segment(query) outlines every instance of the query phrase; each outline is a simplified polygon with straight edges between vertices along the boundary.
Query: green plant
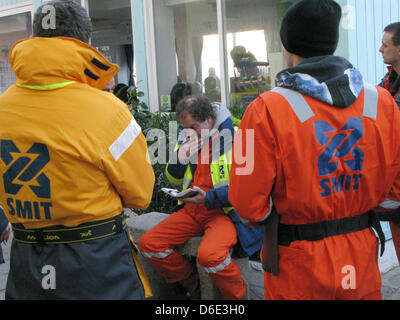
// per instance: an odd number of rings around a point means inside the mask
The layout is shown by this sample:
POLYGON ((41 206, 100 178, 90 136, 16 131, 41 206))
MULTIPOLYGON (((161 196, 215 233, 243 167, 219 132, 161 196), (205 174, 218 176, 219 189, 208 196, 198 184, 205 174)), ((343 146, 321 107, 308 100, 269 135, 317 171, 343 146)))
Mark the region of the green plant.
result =
POLYGON ((242 119, 245 112, 245 108, 240 104, 242 103, 235 103, 233 106, 229 107, 229 109, 232 115, 233 116, 238 119, 240 120, 242 119))
MULTIPOLYGON (((159 142, 161 142, 160 145, 167 148, 166 153, 167 157, 166 160, 167 164, 169 160, 169 151, 170 123, 175 121, 178 125, 178 131, 182 130, 182 128, 175 114, 176 113, 162 113, 164 112, 151 113, 148 107, 144 102, 140 102, 139 99, 144 94, 135 87, 131 87, 128 91, 128 98, 129 96, 128 106, 131 112, 140 126, 145 137, 148 138, 150 130, 154 129, 158 129, 164 132, 163 137, 158 137, 153 141, 148 141, 148 147, 150 151, 153 145, 159 142), (165 141, 157 141, 162 138, 165 138, 165 141)), ((141 214, 154 211, 167 213, 171 213, 172 209, 177 205, 176 201, 162 191, 161 188, 166 187, 173 187, 166 177, 165 173, 166 163, 158 163, 158 162, 152 165, 155 176, 155 185, 152 200, 149 207, 143 210, 134 210, 139 214, 141 214)), ((155 152, 154 157, 158 156, 158 152, 155 152)), ((171 143, 175 143, 177 141, 171 141, 171 143)))
POLYGON ((128 107, 130 111, 135 113, 138 112, 142 112, 149 111, 149 109, 146 103, 140 101, 139 97, 140 98, 144 96, 143 92, 138 90, 138 87, 134 86, 132 86, 127 90, 128 96, 128 107))

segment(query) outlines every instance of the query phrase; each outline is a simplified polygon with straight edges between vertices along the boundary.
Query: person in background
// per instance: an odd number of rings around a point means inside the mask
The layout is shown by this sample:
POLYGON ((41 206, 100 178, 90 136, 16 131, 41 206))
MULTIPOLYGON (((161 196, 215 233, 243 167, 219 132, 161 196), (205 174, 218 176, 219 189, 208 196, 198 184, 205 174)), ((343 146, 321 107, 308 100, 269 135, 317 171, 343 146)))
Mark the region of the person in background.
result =
POLYGON ((220 102, 221 100, 221 95, 220 90, 221 89, 217 88, 217 84, 216 79, 212 77, 209 77, 205 79, 205 85, 204 83, 205 90, 205 94, 209 99, 212 102, 220 102))
POLYGON ((259 70, 256 65, 257 60, 254 55, 254 54, 247 50, 244 46, 239 45, 234 47, 230 53, 232 59, 234 63, 234 67, 236 67, 240 74, 240 78, 248 80, 249 79, 257 79, 260 74, 259 70))
POLYGON ((116 85, 113 91, 114 95, 119 98, 119 99, 125 103, 128 103, 129 100, 128 93, 129 86, 125 84, 121 83, 116 85))
POLYGON ((220 88, 220 80, 216 74, 216 71, 214 67, 210 67, 208 71, 209 73, 208 77, 205 79, 205 83, 208 78, 212 78, 216 80, 216 88, 220 88))
POLYGON ((382 45, 379 50, 382 55, 385 64, 389 65, 388 68, 388 72, 382 80, 380 86, 390 91, 391 94, 397 103, 400 109, 400 22, 396 22, 387 26, 384 30, 384 35, 382 39, 382 45))
POLYGON ((202 84, 198 81, 196 81, 192 83, 192 94, 195 95, 201 95, 203 92, 202 84))
MULTIPOLYGON (((379 51, 382 55, 385 64, 389 65, 388 68, 388 72, 379 85, 389 91, 400 109, 400 22, 389 24, 384 30, 384 35, 382 39, 382 45, 379 51)), ((390 225, 392 236, 398 259, 400 262, 400 221, 396 223, 396 221, 391 221, 390 225)))
POLYGON ((184 98, 193 94, 193 89, 192 84, 185 82, 179 82, 175 84, 171 90, 170 97, 171 95, 171 110, 172 112, 176 112, 176 107, 179 102, 184 98))
POLYGON ((262 248, 263 229, 244 226, 228 201, 229 177, 232 155, 232 143, 235 133, 235 126, 228 109, 220 104, 213 104, 204 96, 188 96, 179 102, 177 108, 177 116, 185 129, 187 134, 178 140, 175 155, 167 165, 166 174, 171 183, 182 186, 183 191, 190 187, 199 192, 195 197, 182 199, 184 206, 141 237, 139 246, 143 254, 168 283, 179 283, 189 292, 192 299, 200 299, 201 295, 198 273, 191 263, 175 249, 194 236, 203 236, 197 255, 198 264, 203 268, 227 300, 246 299, 246 290, 240 269, 231 256, 231 251, 238 242, 247 255, 251 256, 262 248))

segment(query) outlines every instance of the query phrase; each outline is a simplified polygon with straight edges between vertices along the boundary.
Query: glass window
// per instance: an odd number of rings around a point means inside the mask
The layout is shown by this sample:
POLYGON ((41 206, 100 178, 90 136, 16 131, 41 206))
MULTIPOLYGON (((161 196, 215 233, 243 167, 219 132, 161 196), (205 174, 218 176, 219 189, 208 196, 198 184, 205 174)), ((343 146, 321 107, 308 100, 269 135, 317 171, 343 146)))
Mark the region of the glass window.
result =
POLYGON ((220 82, 220 60, 216 0, 202 1, 184 0, 180 1, 172 0, 154 0, 155 37, 157 66, 157 76, 160 106, 161 110, 175 110, 176 105, 180 98, 189 94, 206 94, 213 101, 221 101, 220 82))
MULTIPOLYGON (((157 85, 158 91, 150 89, 151 97, 157 91, 160 107, 174 108, 176 91, 181 92, 190 85, 193 92, 206 94, 214 101, 227 100, 230 107, 237 105, 246 108, 250 102, 261 93, 274 88, 276 75, 285 68, 280 39, 280 25, 286 11, 296 1, 292 0, 152 0, 152 8, 147 10, 147 14, 153 14, 154 24, 154 34, 152 27, 147 30, 152 35, 147 38, 147 54, 152 58, 147 61, 149 71, 149 61, 153 59, 152 37, 154 36, 155 50, 157 65, 157 73, 150 71, 148 77, 150 84, 157 85), (225 35, 219 34, 218 25, 223 25, 225 35), (221 69, 221 54, 225 59, 221 69), (221 47, 221 38, 227 42, 221 47), (223 23, 217 19, 223 15, 223 23), (223 47, 226 52, 218 52, 223 47), (178 82, 177 90, 172 90, 178 82), (226 87, 228 92, 220 91, 226 87), (225 69, 224 74, 220 72, 225 69)), ((358 1, 336 0, 341 6, 343 15, 340 25, 340 37, 336 54, 349 60, 363 75, 367 82, 377 83, 386 72, 379 49, 384 27, 392 22, 398 21, 400 16, 400 6, 397 1, 372 1, 362 0, 358 1)), ((153 110, 158 110, 157 106, 153 106, 153 110)))
POLYGON ((284 63, 279 34, 280 24, 284 14, 293 1, 284 2, 276 0, 231 0, 225 1, 225 8, 226 36, 229 81, 228 85, 230 92, 230 105, 240 105, 246 108, 260 93, 270 90, 274 87, 274 83, 275 75, 284 68, 284 63))
POLYGON ((131 0, 116 0, 112 1, 106 0, 88 0, 89 14, 92 20, 93 26, 91 45, 101 52, 109 61, 118 64, 121 69, 114 80, 114 83, 108 85, 112 89, 118 88, 123 85, 134 85, 135 81, 133 77, 133 42, 132 29, 131 0))
POLYGON ((15 75, 9 63, 9 56, 10 50, 14 44, 17 41, 31 36, 32 32, 31 16, 30 12, 0 18, 0 94, 7 90, 10 86, 14 84, 16 80, 15 75))

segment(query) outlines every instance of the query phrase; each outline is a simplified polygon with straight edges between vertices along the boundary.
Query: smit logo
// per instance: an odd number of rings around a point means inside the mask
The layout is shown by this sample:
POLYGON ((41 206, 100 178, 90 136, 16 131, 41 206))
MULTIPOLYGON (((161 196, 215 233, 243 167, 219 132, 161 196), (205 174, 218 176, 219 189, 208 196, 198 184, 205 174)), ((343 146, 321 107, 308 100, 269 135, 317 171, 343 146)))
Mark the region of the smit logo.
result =
MULTIPOLYGON (((331 179, 325 179, 321 181, 321 187, 325 192, 321 193, 322 197, 326 197, 334 193, 351 190, 351 186, 353 181, 353 190, 358 190, 361 176, 363 175, 355 172, 363 171, 364 152, 356 145, 364 135, 363 121, 362 118, 351 118, 343 128, 339 131, 335 129, 326 121, 319 121, 314 123, 315 132, 318 143, 325 147, 324 152, 318 157, 318 164, 319 176, 327 176, 333 174, 338 170, 340 162, 344 162, 342 163, 355 173, 351 175, 340 175, 331 179)), ((349 172, 349 170, 342 170, 342 172, 349 172)))
POLYGON ((8 168, 3 177, 4 188, 6 193, 12 195, 17 195, 24 185, 28 185, 38 198, 47 199, 51 199, 50 185, 50 181, 44 173, 40 173, 50 160, 49 153, 46 145, 38 143, 36 143, 27 151, 26 155, 22 155, 20 151, 12 140, 1 140, 1 158, 2 160, 8 168), (19 157, 15 156, 19 154, 19 157))

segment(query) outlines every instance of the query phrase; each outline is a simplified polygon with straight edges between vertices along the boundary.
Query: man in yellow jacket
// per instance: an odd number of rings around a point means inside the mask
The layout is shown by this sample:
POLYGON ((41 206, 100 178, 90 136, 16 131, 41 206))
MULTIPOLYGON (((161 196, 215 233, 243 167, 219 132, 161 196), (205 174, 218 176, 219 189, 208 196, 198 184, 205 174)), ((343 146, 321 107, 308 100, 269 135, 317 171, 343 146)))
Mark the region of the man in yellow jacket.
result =
POLYGON ((136 268, 130 238, 124 224, 123 207, 143 208, 148 206, 151 200, 154 183, 154 174, 149 161, 146 141, 139 126, 128 110, 127 106, 112 94, 100 91, 115 75, 119 69, 88 44, 91 32, 91 22, 85 10, 73 1, 52 1, 45 4, 54 7, 56 14, 56 28, 48 28, 44 22, 46 15, 39 7, 34 20, 34 37, 16 43, 10 52, 10 63, 16 74, 16 84, 7 90, 0 98, 0 175, 0 201, 13 228, 14 236, 11 252, 10 270, 6 292, 6 299, 143 299, 145 294, 140 272, 140 268, 136 268))

